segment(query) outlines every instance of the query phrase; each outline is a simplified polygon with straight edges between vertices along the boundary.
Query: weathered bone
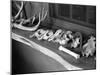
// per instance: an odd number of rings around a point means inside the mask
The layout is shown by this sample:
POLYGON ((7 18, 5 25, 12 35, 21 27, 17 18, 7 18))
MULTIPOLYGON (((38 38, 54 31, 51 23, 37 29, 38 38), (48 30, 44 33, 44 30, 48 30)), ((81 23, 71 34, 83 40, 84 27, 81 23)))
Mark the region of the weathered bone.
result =
POLYGON ((80 58, 80 55, 76 53, 75 53, 68 49, 63 47, 64 46, 59 46, 59 50, 69 54, 75 58, 76 59, 80 58))
POLYGON ((77 48, 77 47, 80 43, 80 38, 75 38, 77 39, 73 39, 73 41, 71 45, 71 47, 76 48, 77 48))
POLYGON ((73 38, 72 34, 71 36, 72 32, 70 31, 63 31, 61 35, 59 35, 57 40, 55 41, 57 42, 61 45, 65 45, 69 40, 73 38), (70 38, 67 37, 68 35, 69 37, 70 38))
POLYGON ((42 40, 44 35, 47 33, 47 30, 42 29, 38 29, 35 33, 34 31, 34 34, 29 36, 30 38, 35 37, 39 40, 42 40))
POLYGON ((37 38, 38 40, 42 40, 43 39, 43 35, 48 31, 44 30, 43 30, 39 33, 41 33, 39 37, 38 35, 37 38))
POLYGON ((62 34, 63 36, 64 32, 63 30, 60 34, 59 32, 59 35, 55 37, 54 43, 55 42, 61 44, 62 44, 62 37, 63 39, 62 34))
POLYGON ((33 33, 33 34, 29 36, 30 38, 35 37, 39 37, 41 34, 42 29, 38 29, 38 30, 33 33))
POLYGON ((47 30, 47 32, 43 35, 43 39, 46 40, 47 40, 53 35, 53 31, 49 30, 47 30))
POLYGON ((59 36, 59 34, 63 31, 60 29, 58 29, 53 36, 51 36, 48 40, 48 41, 52 41, 55 42, 54 39, 55 38, 59 36))
POLYGON ((92 56, 93 56, 93 55, 96 50, 95 43, 96 45, 95 38, 96 37, 91 36, 91 37, 86 44, 83 45, 83 49, 85 49, 82 53, 83 57, 85 54, 87 58, 89 55, 92 56))

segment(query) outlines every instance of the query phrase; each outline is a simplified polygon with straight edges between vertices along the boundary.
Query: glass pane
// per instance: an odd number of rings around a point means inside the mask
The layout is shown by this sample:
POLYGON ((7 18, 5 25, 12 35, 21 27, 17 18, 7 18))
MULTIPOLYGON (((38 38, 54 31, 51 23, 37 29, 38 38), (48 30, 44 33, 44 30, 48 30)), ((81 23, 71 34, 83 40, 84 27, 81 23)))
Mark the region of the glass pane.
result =
POLYGON ((55 5, 57 4, 49 3, 49 10, 50 12, 49 13, 50 17, 56 17, 55 5))
POLYGON ((70 18, 70 5, 66 4, 59 4, 58 7, 58 14, 61 16, 65 17, 70 18))
POLYGON ((80 5, 72 5, 72 18, 77 20, 86 21, 86 6, 80 5))
POLYGON ((96 7, 94 6, 89 6, 88 9, 88 22, 92 24, 96 24, 96 7))

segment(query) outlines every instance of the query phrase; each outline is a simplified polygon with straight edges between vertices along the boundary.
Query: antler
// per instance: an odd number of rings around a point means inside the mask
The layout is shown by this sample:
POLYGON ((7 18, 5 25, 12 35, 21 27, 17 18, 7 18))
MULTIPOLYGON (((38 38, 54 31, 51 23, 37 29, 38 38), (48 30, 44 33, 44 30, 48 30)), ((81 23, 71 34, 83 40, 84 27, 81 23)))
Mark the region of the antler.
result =
POLYGON ((17 3, 16 5, 19 10, 15 17, 14 18, 14 19, 18 18, 18 17, 20 14, 22 10, 24 5, 23 2, 22 0, 21 5, 20 7, 17 3))
POLYGON ((48 11, 44 12, 44 8, 43 7, 42 13, 42 17, 41 21, 42 21, 46 18, 47 14, 48 11))
MULTIPOLYGON (((18 28, 23 30, 32 31, 36 30, 40 23, 40 12, 39 14, 39 20, 38 24, 33 27, 26 27, 22 25, 23 21, 21 21, 19 25, 15 23, 14 22, 14 27, 18 28)), ((26 21, 27 21, 27 20, 26 19, 26 21)))
MULTIPOLYGON (((40 12, 39 14, 39 18, 38 16, 39 21, 38 22, 35 26, 31 27, 26 27, 21 24, 26 23, 30 21, 30 18, 26 20, 22 20, 18 26, 18 24, 14 24, 13 26, 20 29, 30 31, 35 31, 39 26, 41 22, 42 21, 46 18, 47 14, 47 12, 48 11, 44 12, 44 8, 43 7, 42 13, 42 17, 40 17, 40 12)), ((34 22, 36 19, 35 14, 33 17, 32 23, 34 26, 34 22)), ((21 7, 18 14, 20 14, 20 13, 22 9, 21 7)))

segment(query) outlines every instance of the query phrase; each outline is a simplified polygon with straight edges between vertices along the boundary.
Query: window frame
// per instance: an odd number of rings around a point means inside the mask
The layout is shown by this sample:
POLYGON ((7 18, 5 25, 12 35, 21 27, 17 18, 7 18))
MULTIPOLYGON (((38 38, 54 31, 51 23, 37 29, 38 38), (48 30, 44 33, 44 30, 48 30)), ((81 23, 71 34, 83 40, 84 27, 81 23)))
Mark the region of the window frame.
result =
MULTIPOLYGON (((53 5, 49 5, 49 10, 50 9, 55 11, 52 11, 51 15, 50 13, 50 17, 57 19, 59 19, 70 22, 84 26, 89 27, 95 29, 96 29, 96 24, 92 24, 88 22, 88 6, 86 4, 86 21, 85 22, 80 20, 73 19, 72 16, 72 10, 73 12, 72 7, 74 5, 70 4, 67 5, 70 5, 70 18, 59 15, 58 11, 59 13, 59 7, 58 9, 59 5, 60 4, 55 4, 51 3, 54 5, 51 9, 50 6, 51 6, 53 5), (56 14, 53 14, 54 13, 56 14), (54 16, 53 17, 53 15, 54 15, 54 16)), ((80 4, 80 6, 81 6, 81 5, 80 4)), ((95 7, 96 7, 96 6, 95 5, 95 7)))

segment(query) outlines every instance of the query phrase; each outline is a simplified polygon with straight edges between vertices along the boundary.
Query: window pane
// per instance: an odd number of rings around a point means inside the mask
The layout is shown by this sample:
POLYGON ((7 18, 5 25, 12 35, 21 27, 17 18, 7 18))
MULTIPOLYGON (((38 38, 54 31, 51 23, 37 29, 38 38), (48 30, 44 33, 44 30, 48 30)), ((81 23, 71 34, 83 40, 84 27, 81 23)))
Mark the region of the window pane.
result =
POLYGON ((77 20, 86 21, 86 6, 80 5, 72 5, 72 18, 77 20))
POLYGON ((96 7, 94 6, 88 6, 88 22, 92 24, 96 24, 96 7))
POLYGON ((56 4, 50 3, 49 4, 49 8, 50 14, 49 12, 50 17, 56 17, 56 10, 55 12, 56 9, 55 8, 56 4))
POLYGON ((66 4, 59 4, 58 7, 59 11, 58 9, 58 14, 61 16, 65 17, 70 18, 70 5, 66 4))

